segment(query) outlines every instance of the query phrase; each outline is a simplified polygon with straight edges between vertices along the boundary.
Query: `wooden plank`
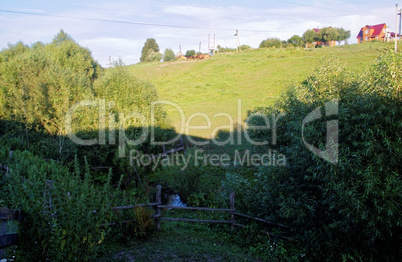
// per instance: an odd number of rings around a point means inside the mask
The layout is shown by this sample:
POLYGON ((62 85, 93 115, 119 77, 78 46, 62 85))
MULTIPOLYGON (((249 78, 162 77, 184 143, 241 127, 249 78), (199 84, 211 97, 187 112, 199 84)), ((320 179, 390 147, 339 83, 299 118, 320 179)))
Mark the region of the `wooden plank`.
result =
MULTIPOLYGON (((7 225, 7 221, 3 220, 1 221, 0 222, 0 236, 6 234, 7 225)), ((2 258, 7 257, 6 250, 0 248, 0 258, 2 258)))
POLYGON ((18 210, 14 210, 6 208, 0 208, 0 220, 18 220, 22 219, 18 210))
POLYGON ((285 228, 292 228, 287 226, 286 226, 282 224, 278 223, 271 222, 267 220, 256 217, 252 217, 248 215, 243 214, 235 212, 233 214, 237 216, 238 216, 254 220, 268 224, 278 226, 285 228))
POLYGON ((209 220, 191 219, 177 218, 173 218, 161 217, 160 220, 170 221, 185 222, 203 223, 220 223, 227 224, 231 224, 235 221, 229 220, 209 220))
MULTIPOLYGON (((161 204, 161 202, 156 202, 152 203, 140 204, 135 205, 123 206, 117 207, 113 207, 112 210, 118 210, 131 209, 139 207, 153 206, 157 206, 161 204)), ((95 210, 94 214, 96 212, 95 210)))
MULTIPOLYGON (((161 193, 162 187, 161 185, 157 185, 156 188, 156 202, 161 203, 161 193)), ((156 219, 156 227, 159 232, 160 229, 160 218, 158 217, 156 219)), ((161 214, 161 211, 159 207, 159 205, 157 205, 155 215, 158 216, 162 215, 161 214)))
MULTIPOLYGON (((232 191, 230 193, 230 207, 231 209, 235 209, 235 193, 236 192, 232 191)), ((234 221, 231 226, 231 230, 233 233, 234 229, 234 223, 236 223, 234 213, 232 213, 230 217, 231 220, 234 221)))
POLYGON ((8 166, 5 164, 1 164, 1 168, 6 171, 8 171, 8 166))
POLYGON ((173 153, 181 151, 185 150, 184 149, 184 147, 181 147, 177 148, 171 149, 165 152, 164 154, 167 155, 171 153, 173 153))
MULTIPOLYGON (((133 205, 125 206, 116 207, 112 207, 112 210, 120 210, 131 209, 139 207, 156 206, 161 204, 161 202, 156 202, 154 203, 149 203, 133 205)), ((97 211, 95 210, 93 210, 92 213, 97 213, 97 211)))
POLYGON ((168 208, 175 209, 192 210, 204 211, 223 212, 234 212, 237 210, 233 209, 217 209, 213 208, 199 207, 188 207, 180 206, 162 205, 158 205, 158 208, 168 208))
POLYGON ((10 234, 0 235, 0 249, 2 249, 9 246, 16 244, 18 241, 18 235, 17 233, 14 233, 10 234))

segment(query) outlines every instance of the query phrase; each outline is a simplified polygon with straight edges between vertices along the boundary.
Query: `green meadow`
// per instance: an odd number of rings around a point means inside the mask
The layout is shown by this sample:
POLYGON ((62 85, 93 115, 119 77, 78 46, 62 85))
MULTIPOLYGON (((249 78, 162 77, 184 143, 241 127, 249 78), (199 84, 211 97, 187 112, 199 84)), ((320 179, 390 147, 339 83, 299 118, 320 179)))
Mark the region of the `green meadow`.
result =
POLYGON ((182 116, 177 108, 171 105, 166 105, 165 108, 177 132, 208 139, 216 135, 218 130, 227 130, 235 124, 239 122, 243 125, 249 111, 259 107, 264 107, 272 104, 290 84, 297 85, 303 80, 326 59, 335 57, 342 64, 356 74, 362 73, 375 58, 386 48, 391 48, 392 44, 373 42, 365 44, 318 48, 314 49, 257 49, 235 53, 228 53, 218 54, 206 60, 195 60, 159 63, 142 63, 128 66, 129 70, 142 79, 150 81, 155 85, 159 95, 159 99, 175 103, 182 111, 186 120, 183 124, 182 116), (204 126, 205 129, 192 129, 193 126, 204 126), (210 127, 206 118, 211 119, 210 127), (185 125, 191 127, 186 129, 185 125))

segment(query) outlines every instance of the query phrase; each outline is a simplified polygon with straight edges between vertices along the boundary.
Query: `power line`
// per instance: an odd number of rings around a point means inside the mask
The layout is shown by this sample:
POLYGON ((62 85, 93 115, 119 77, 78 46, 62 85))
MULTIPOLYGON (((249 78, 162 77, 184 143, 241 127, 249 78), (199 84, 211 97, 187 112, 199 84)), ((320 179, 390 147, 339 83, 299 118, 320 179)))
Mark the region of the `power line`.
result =
MULTIPOLYGON (((207 9, 215 11, 229 12, 239 14, 239 13, 244 14, 254 14, 274 16, 287 17, 294 17, 294 14, 284 13, 281 14, 276 12, 276 13, 269 12, 269 10, 254 11, 248 10, 238 10, 216 7, 208 7, 186 4, 178 3, 169 1, 161 0, 151 0, 155 2, 160 2, 164 3, 177 5, 182 6, 197 8, 207 9)), ((76 5, 59 3, 49 2, 44 1, 24 0, 19 0, 17 1, 32 3, 36 3, 50 5, 62 6, 82 8, 88 9, 108 11, 114 12, 118 12, 134 14, 150 14, 145 12, 139 12, 132 10, 121 10, 104 8, 87 6, 76 5)), ((296 4, 297 5, 307 6, 309 5, 296 4)), ((282 2, 290 3, 292 2, 283 1, 282 2)), ((326 18, 330 16, 325 15, 326 18)), ((334 9, 328 9, 331 10, 336 10, 334 9)), ((334 17, 339 17, 337 16, 331 16, 334 17)), ((320 16, 319 14, 315 16, 320 16)))
MULTIPOLYGON (((176 28, 189 29, 210 30, 229 31, 233 31, 233 29, 223 28, 219 28, 199 27, 191 26, 173 25, 153 23, 142 22, 128 21, 117 20, 107 19, 87 18, 81 17, 65 16, 39 13, 27 12, 19 11, 5 10, 0 9, 0 12, 9 13, 20 14, 40 16, 61 18, 70 19, 90 21, 100 22, 115 23, 122 24, 137 25, 146 26, 163 27, 176 28)), ((290 31, 286 31, 280 30, 282 31, 264 30, 253 30, 241 29, 241 31, 250 32, 259 32, 263 33, 276 32, 292 32, 290 31)))
POLYGON ((76 5, 59 3, 42 1, 24 0, 17 0, 23 2, 42 4, 49 5, 63 6, 70 7, 84 8, 87 9, 99 10, 115 12, 120 12, 134 14, 132 13, 141 14, 148 14, 144 12, 137 12, 133 10, 122 10, 103 8, 98 7, 86 6, 76 5))

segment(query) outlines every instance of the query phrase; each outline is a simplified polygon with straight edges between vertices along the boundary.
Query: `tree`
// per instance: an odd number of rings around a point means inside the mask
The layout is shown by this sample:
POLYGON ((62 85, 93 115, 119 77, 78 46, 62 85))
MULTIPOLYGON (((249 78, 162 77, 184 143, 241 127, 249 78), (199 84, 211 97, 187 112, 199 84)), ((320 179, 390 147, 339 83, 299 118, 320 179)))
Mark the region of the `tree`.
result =
POLYGON ((339 31, 338 28, 327 27, 322 29, 321 29, 318 34, 320 39, 318 40, 322 42, 335 41, 337 40, 339 35, 339 31))
POLYGON ((163 57, 163 54, 159 52, 157 52, 150 50, 149 54, 147 58, 147 62, 160 62, 163 57))
POLYGON ((250 50, 251 48, 251 46, 247 45, 242 45, 240 46, 241 50, 250 50))
MULTIPOLYGON (((270 115, 286 112, 286 118, 277 137, 277 144, 286 155, 286 168, 279 166, 263 166, 255 177, 259 180, 251 187, 241 185, 241 193, 251 192, 243 198, 256 200, 247 202, 251 215, 267 214, 261 217, 274 222, 280 222, 294 227, 292 234, 304 247, 311 261, 393 261, 397 257, 401 257, 400 240, 401 225, 400 220, 402 197, 401 193, 402 183, 400 176, 402 169, 399 161, 402 157, 402 143, 396 117, 402 115, 400 88, 401 70, 394 70, 402 66, 402 55, 389 52, 379 57, 361 77, 354 76, 335 60, 328 60, 301 84, 288 88, 273 107, 257 109, 255 113, 270 115), (325 125, 331 131, 330 122, 320 117, 321 111, 312 112, 325 105, 326 110, 335 109, 340 126, 336 141, 325 144, 325 125), (327 154, 324 158, 335 156, 338 164, 331 164, 305 147, 302 140, 314 143, 315 147, 325 150, 327 154), (303 121, 312 116, 317 118, 303 128, 303 121), (332 143, 337 143, 336 152, 324 149, 332 143), (294 134, 305 134, 303 139, 294 134), (326 103, 334 99, 341 102, 326 103)), ((250 138, 262 141, 271 135, 270 131, 262 132, 249 132, 250 138)), ((263 120, 254 117, 249 126, 259 126, 263 120)))
POLYGON ((59 32, 54 38, 52 43, 58 45, 56 44, 60 44, 65 41, 74 41, 71 36, 66 33, 65 33, 63 29, 62 28, 59 32))
POLYGON ((303 38, 297 35, 293 35, 287 42, 297 47, 301 47, 300 46, 304 45, 304 43, 303 38))
MULTIPOLYGON (((49 134, 58 139, 57 145, 60 155, 64 144, 61 136, 66 134, 65 116, 70 106, 84 99, 90 99, 94 96, 91 86, 98 76, 99 67, 91 55, 89 50, 80 46, 62 30, 54 39, 51 44, 37 44, 32 48, 27 48, 22 44, 18 43, 15 47, 11 45, 9 50, 3 50, 1 57, 6 55, 7 59, 0 59, 0 75, 2 81, 0 107, 2 111, 2 116, 8 120, 23 122, 27 128, 36 128, 44 130, 49 134), (10 53, 14 54, 11 58, 10 53)), ((26 140, 29 141, 28 131, 26 140)))
POLYGON ((149 59, 149 55, 153 52, 159 52, 160 50, 158 44, 157 44, 155 39, 151 38, 148 38, 146 41, 142 50, 140 61, 143 62, 151 62, 147 59, 149 59))
POLYGON ((163 60, 166 61, 174 61, 176 58, 174 53, 172 49, 166 49, 164 53, 163 60))
POLYGON ((194 51, 196 50, 187 50, 186 53, 186 55, 184 56, 189 57, 194 56, 196 52, 194 51))
POLYGON ((318 36, 317 32, 313 29, 310 29, 308 30, 304 33, 302 37, 304 41, 306 44, 306 48, 308 47, 308 43, 312 43, 316 41, 318 41, 318 36))
POLYGON ((268 38, 267 40, 263 40, 260 45, 259 47, 262 48, 280 48, 282 45, 283 44, 279 38, 268 38))
POLYGON ((340 28, 338 30, 339 32, 338 36, 336 40, 337 40, 339 44, 339 46, 341 41, 345 41, 345 44, 347 44, 347 39, 349 39, 351 34, 350 30, 346 30, 342 28, 340 28))

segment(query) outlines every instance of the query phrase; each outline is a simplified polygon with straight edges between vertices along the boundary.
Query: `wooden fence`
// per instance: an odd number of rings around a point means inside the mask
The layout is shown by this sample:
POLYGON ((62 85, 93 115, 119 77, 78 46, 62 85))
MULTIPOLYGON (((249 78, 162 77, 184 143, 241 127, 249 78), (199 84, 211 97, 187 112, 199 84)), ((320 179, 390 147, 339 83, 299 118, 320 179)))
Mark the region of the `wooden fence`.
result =
POLYGON ((23 216, 21 211, 17 210, 13 210, 5 208, 0 208, 0 218, 1 222, 0 227, 0 258, 2 258, 6 256, 5 252, 3 249, 9 246, 16 244, 18 241, 18 234, 16 233, 8 233, 7 235, 7 221, 12 220, 17 220, 19 221, 23 219, 23 216))
MULTIPOLYGON (((236 216, 255 221, 263 223, 268 225, 275 226, 287 229, 290 229, 291 227, 278 223, 271 222, 262 218, 254 217, 244 214, 237 212, 235 206, 235 195, 234 191, 230 192, 230 209, 222 208, 193 207, 176 206, 157 204, 161 202, 161 187, 159 184, 156 188, 156 203, 152 203, 156 206, 156 211, 154 217, 156 221, 156 226, 159 231, 160 229, 160 222, 163 221, 189 222, 198 223, 213 223, 230 224, 232 233, 236 227, 241 227, 243 228, 247 226, 242 224, 237 223, 236 216), (231 216, 229 220, 204 220, 198 219, 176 218, 172 218, 164 217, 160 214, 162 209, 176 209, 198 211, 223 212, 227 213, 231 216)), ((263 233, 267 234, 272 237, 276 237, 287 240, 293 241, 293 239, 289 237, 272 233, 271 232, 263 231, 263 233)))
MULTIPOLYGON (((197 207, 188 207, 180 206, 162 205, 161 196, 162 187, 159 185, 156 186, 156 202, 124 206, 114 207, 110 209, 114 211, 132 209, 140 207, 151 207, 155 209, 155 213, 152 217, 155 219, 157 231, 161 229, 161 221, 189 222, 196 223, 213 223, 230 224, 232 232, 237 227, 246 227, 246 225, 240 224, 237 222, 236 217, 239 217, 263 223, 271 226, 275 226, 287 229, 291 228, 287 226, 279 223, 274 223, 264 219, 247 215, 237 212, 235 205, 235 192, 230 192, 230 208, 219 208, 197 207), (223 212, 229 215, 230 219, 226 220, 191 219, 183 218, 171 218, 162 216, 162 211, 168 209, 176 209, 194 211, 223 212)), ((1 221, 0 236, 0 250, 4 248, 17 243, 18 241, 18 236, 16 233, 10 234, 6 234, 6 220, 22 220, 23 218, 21 211, 17 210, 11 210, 4 208, 0 208, 0 217, 1 221)), ((264 231, 262 232, 270 236, 292 241, 293 239, 289 237, 272 233, 270 232, 264 231)), ((127 223, 134 222, 134 220, 126 220, 128 221, 112 222, 107 224, 103 224, 100 226, 112 226, 121 223, 127 223)), ((0 258, 4 257, 4 253, 0 253, 0 258)), ((95 213, 98 211, 94 210, 91 212, 95 213)), ((44 194, 45 199, 47 198, 45 192, 44 194)))

